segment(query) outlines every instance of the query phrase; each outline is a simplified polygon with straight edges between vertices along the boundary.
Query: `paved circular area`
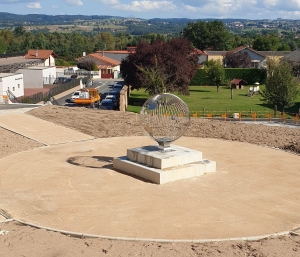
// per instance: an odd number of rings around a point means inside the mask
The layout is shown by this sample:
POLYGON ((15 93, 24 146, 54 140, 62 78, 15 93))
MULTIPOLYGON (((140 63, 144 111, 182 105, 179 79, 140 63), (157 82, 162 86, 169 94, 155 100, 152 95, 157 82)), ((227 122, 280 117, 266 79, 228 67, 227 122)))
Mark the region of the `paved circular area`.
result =
POLYGON ((203 158, 217 161, 217 171, 200 177, 173 182, 162 185, 153 184, 112 169, 112 157, 126 155, 127 148, 154 144, 148 137, 119 137, 84 141, 45 147, 9 156, 0 160, 0 196, 1 208, 17 219, 52 228, 99 235, 140 238, 191 239, 239 237, 253 236, 279 232, 299 227, 300 218, 299 156, 277 150, 239 142, 232 142, 214 139, 189 138, 185 137, 178 140, 175 144, 198 150, 203 152, 203 158))

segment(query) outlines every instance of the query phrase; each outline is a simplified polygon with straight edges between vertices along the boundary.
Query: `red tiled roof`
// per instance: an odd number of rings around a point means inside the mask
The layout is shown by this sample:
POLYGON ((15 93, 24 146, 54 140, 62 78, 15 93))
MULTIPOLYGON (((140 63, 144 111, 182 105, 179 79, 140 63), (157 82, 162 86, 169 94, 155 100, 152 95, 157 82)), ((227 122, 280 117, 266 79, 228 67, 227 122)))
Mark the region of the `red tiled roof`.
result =
POLYGON ((109 58, 105 56, 103 56, 99 53, 92 53, 94 54, 89 54, 88 56, 102 61, 108 63, 108 65, 116 66, 121 64, 120 63, 120 62, 113 59, 109 58))
POLYGON ((31 49, 27 51, 29 52, 25 55, 26 60, 27 59, 48 59, 50 56, 51 54, 53 57, 57 57, 57 56, 54 52, 53 50, 41 50, 43 49, 36 50, 31 49))
POLYGON ((240 84, 238 83, 242 82, 246 84, 248 83, 244 80, 242 79, 233 79, 231 82, 231 84, 240 84))
POLYGON ((200 55, 206 55, 208 54, 204 51, 198 50, 200 49, 195 48, 194 51, 195 54, 200 55))

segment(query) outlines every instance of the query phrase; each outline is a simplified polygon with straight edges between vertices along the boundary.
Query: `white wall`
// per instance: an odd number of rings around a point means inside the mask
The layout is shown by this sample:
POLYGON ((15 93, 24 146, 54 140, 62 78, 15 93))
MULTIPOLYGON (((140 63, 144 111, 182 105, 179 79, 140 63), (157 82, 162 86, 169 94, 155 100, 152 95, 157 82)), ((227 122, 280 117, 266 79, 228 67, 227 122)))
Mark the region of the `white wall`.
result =
POLYGON ((55 58, 52 58, 54 57, 50 55, 50 57, 44 61, 44 66, 50 67, 51 66, 55 66, 55 58))
POLYGON ((0 73, 0 96, 6 95, 6 91, 9 89, 16 97, 19 97, 24 95, 24 86, 23 82, 24 82, 23 78, 23 74, 11 73, 0 73))
POLYGON ((33 66, 35 67, 30 67, 18 70, 17 72, 23 74, 24 78, 24 88, 43 88, 44 82, 45 81, 45 85, 46 84, 50 84, 55 80, 56 76, 56 67, 45 67, 33 66), (43 78, 48 78, 46 82, 43 78), (50 77, 50 81, 49 80, 50 77))

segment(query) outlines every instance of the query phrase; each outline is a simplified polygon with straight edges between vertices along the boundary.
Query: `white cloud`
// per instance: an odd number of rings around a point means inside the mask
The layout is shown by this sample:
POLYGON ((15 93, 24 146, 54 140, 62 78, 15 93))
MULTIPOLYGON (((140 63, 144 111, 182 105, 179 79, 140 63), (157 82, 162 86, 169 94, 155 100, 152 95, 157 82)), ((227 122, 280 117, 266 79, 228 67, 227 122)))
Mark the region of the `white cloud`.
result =
POLYGON ((55 5, 52 6, 53 9, 57 9, 59 7, 55 5))
POLYGON ((38 2, 32 2, 26 5, 28 6, 25 7, 32 9, 41 9, 42 7, 40 3, 38 2))
POLYGON ((79 0, 65 0, 65 3, 70 6, 82 6, 83 4, 83 2, 79 0))
POLYGON ((117 9, 127 11, 137 12, 158 11, 168 11, 176 9, 176 7, 173 3, 172 1, 145 1, 147 0, 139 1, 134 1, 127 3, 121 3, 117 0, 99 0, 103 3, 112 7, 113 9, 117 9))

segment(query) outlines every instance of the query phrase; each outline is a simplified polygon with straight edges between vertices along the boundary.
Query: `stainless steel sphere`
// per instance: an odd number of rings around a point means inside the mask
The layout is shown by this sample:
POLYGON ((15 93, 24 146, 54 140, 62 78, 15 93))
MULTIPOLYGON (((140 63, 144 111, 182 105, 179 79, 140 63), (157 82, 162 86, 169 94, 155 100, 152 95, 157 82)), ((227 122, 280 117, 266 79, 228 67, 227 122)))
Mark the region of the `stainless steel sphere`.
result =
POLYGON ((140 113, 140 117, 141 125, 151 138, 158 142, 159 146, 163 149, 170 147, 170 144, 184 134, 188 128, 190 124, 190 116, 188 106, 178 97, 172 94, 164 93, 153 96, 148 99, 144 104, 140 113))

